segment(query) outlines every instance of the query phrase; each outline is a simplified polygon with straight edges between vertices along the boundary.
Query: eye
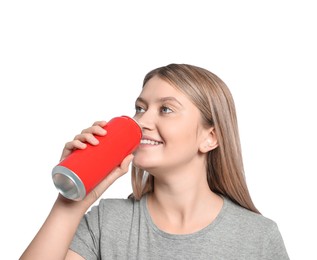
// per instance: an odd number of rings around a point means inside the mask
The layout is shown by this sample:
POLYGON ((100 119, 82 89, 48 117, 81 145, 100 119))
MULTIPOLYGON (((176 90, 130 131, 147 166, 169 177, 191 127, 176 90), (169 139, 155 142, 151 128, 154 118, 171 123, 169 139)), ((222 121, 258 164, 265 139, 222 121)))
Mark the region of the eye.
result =
POLYGON ((173 110, 166 106, 162 106, 161 108, 161 112, 165 114, 172 113, 173 111, 173 110))
POLYGON ((136 113, 141 113, 145 112, 145 108, 144 110, 141 106, 136 105, 135 108, 136 113))

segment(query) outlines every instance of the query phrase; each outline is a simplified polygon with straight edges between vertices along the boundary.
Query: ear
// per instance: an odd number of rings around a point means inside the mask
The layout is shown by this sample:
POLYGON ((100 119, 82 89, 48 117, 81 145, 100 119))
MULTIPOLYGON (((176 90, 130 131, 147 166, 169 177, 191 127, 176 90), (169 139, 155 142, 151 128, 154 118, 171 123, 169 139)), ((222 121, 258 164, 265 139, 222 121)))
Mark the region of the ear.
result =
POLYGON ((202 153, 206 153, 218 147, 218 142, 214 127, 213 127, 209 129, 207 133, 206 131, 206 135, 202 141, 199 147, 199 151, 202 153))

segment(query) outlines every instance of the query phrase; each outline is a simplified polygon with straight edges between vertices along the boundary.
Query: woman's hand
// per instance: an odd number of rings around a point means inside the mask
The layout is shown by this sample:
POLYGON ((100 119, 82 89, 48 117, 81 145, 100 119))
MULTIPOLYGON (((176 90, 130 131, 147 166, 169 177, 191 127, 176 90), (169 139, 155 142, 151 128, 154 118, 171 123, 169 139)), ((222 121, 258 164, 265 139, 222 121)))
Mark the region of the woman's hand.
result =
MULTIPOLYGON (((76 135, 73 141, 67 142, 64 147, 60 160, 63 160, 75 150, 80 149, 85 149, 88 143, 92 145, 98 145, 99 143, 98 139, 94 136, 104 136, 108 133, 103 127, 108 123, 105 121, 96 121, 92 126, 88 128, 83 130, 80 134, 76 135)), ((117 167, 99 184, 83 199, 82 203, 88 207, 92 205, 105 191, 112 183, 127 172, 129 168, 129 164, 130 164, 133 158, 132 153, 124 159, 119 167, 117 167)))
MULTIPOLYGON (((67 259, 82 259, 79 255, 69 250, 69 246, 80 222, 80 221, 85 213, 89 208, 113 182, 128 171, 129 165, 133 158, 133 154, 129 154, 122 162, 120 166, 115 168, 100 184, 81 201, 73 201, 66 198, 59 194, 57 199, 49 215, 41 228, 20 258, 21 259, 65 259, 67 254, 67 259)), ((65 159, 69 155, 76 149, 85 149, 88 143, 92 145, 98 145, 99 142, 95 136, 96 135, 103 136, 107 134, 103 128, 107 123, 104 121, 98 121, 75 137, 73 141, 66 143, 62 153, 61 160, 65 159)))
POLYGON ((107 123, 106 121, 96 121, 92 126, 82 131, 81 134, 76 135, 73 141, 67 142, 64 147, 60 160, 61 161, 71 154, 74 150, 79 149, 85 149, 87 146, 86 142, 92 145, 96 145, 100 143, 99 142, 95 135, 102 136, 106 135, 107 131, 103 128, 107 123))
POLYGON ((110 186, 120 177, 127 173, 129 169, 130 164, 133 159, 133 155, 131 154, 130 154, 123 160, 120 166, 115 168, 112 172, 108 174, 106 178, 102 181, 84 198, 84 202, 87 202, 89 206, 90 205, 96 201, 108 188, 110 186))

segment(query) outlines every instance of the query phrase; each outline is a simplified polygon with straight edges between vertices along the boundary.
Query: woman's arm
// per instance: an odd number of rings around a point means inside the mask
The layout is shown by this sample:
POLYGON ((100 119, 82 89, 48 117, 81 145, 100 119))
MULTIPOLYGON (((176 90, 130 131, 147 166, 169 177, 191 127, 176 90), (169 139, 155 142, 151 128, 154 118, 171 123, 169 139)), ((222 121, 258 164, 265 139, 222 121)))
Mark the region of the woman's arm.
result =
POLYGON ((59 195, 51 211, 43 225, 21 257, 20 260, 29 259, 65 259, 69 246, 75 233, 81 219, 85 212, 85 208, 81 202, 74 202, 68 201, 59 195))
MULTIPOLYGON (((60 195, 59 194, 46 220, 32 241, 26 249, 20 258, 22 260, 30 259, 34 260, 39 259, 44 260, 55 259, 84 259, 77 254, 69 249, 70 245, 81 219, 89 208, 114 181, 126 173, 129 169, 129 165, 133 158, 133 155, 128 155, 123 161, 120 166, 116 168, 91 192, 81 201, 75 201, 69 200, 60 195)), ((91 127, 84 130, 81 134, 76 136, 74 140, 66 144, 62 154, 62 159, 69 155, 74 149, 85 149, 86 145, 86 142, 96 146, 98 143, 94 137, 94 134, 101 135, 107 134, 101 130, 104 123, 104 121, 101 122, 97 122, 91 127)))

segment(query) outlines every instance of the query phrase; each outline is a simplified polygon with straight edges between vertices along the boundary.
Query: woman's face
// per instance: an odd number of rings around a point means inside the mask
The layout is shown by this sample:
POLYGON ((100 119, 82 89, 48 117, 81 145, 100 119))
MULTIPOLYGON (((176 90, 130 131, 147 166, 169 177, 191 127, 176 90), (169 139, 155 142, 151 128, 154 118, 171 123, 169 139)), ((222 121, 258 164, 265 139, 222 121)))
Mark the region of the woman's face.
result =
POLYGON ((151 173, 157 171, 166 171, 182 169, 202 155, 199 152, 199 147, 208 130, 203 127, 200 112, 196 106, 192 103, 186 95, 165 81, 157 77, 152 77, 146 84, 136 101, 136 113, 134 117, 141 126, 143 133, 143 137, 140 146, 136 151, 133 163, 137 167, 145 170, 151 173))

